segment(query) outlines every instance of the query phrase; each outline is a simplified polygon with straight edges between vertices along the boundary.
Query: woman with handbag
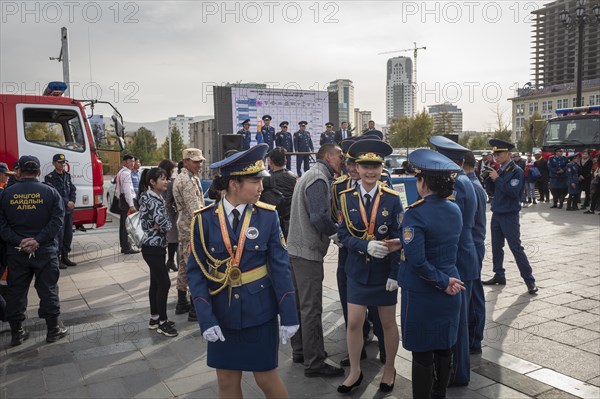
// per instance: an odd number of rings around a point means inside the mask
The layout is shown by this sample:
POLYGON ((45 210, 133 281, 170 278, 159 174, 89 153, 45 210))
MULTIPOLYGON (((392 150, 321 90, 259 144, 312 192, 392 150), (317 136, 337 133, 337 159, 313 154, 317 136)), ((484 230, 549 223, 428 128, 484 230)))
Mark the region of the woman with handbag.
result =
POLYGON ((156 329, 158 333, 169 337, 173 337, 178 335, 173 322, 169 321, 166 313, 168 293, 171 283, 165 261, 167 242, 166 234, 173 227, 166 211, 165 204, 162 194, 167 189, 167 175, 164 169, 154 168, 144 170, 140 179, 140 199, 139 197, 141 225, 145 235, 141 247, 142 255, 150 269, 150 279, 149 296, 151 317, 148 329, 156 329))

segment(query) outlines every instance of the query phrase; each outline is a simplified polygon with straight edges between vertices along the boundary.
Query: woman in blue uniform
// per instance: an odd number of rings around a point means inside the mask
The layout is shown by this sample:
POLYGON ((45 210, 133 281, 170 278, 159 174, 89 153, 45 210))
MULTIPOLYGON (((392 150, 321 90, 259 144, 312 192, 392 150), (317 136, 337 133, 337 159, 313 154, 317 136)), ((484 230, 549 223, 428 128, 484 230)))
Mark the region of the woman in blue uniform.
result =
POLYGON ((396 282, 399 258, 398 251, 389 255, 384 240, 399 238, 399 225, 403 211, 399 193, 392 190, 379 182, 383 168, 384 157, 392 153, 392 148, 382 141, 365 139, 352 144, 348 151, 350 157, 354 158, 360 178, 360 184, 353 188, 341 192, 339 201, 342 215, 342 222, 338 234, 341 242, 348 250, 345 266, 347 277, 347 298, 348 308, 347 341, 351 371, 343 384, 338 387, 338 393, 348 393, 361 384, 363 376, 360 365, 360 358, 363 345, 363 325, 367 306, 377 306, 385 340, 386 361, 380 387, 382 392, 389 392, 393 389, 396 375, 394 365, 399 339, 398 329, 395 319, 398 283, 396 282))
POLYGON ((413 398, 444 398, 450 372, 451 356, 451 347, 456 343, 459 323, 461 296, 457 294, 464 289, 456 267, 458 244, 462 228, 462 217, 459 207, 447 198, 452 194, 454 178, 450 175, 460 172, 460 167, 443 155, 430 150, 420 149, 409 154, 409 161, 416 173, 418 194, 423 198, 407 208, 401 226, 402 251, 398 279, 401 289, 401 323, 403 347, 413 353, 412 372, 413 398))
POLYGON ((277 371, 278 359, 278 338, 284 344, 299 330, 294 294, 285 241, 282 235, 275 207, 258 201, 262 190, 262 177, 267 176, 263 160, 269 146, 265 144, 259 144, 246 151, 236 153, 210 166, 219 171, 213 182, 215 189, 225 193, 220 201, 196 212, 192 224, 192 246, 187 268, 189 284, 203 337, 208 341, 207 365, 216 369, 219 387, 219 397, 242 398, 241 383, 242 371, 253 371, 257 384, 268 398, 287 398, 287 391, 277 371))

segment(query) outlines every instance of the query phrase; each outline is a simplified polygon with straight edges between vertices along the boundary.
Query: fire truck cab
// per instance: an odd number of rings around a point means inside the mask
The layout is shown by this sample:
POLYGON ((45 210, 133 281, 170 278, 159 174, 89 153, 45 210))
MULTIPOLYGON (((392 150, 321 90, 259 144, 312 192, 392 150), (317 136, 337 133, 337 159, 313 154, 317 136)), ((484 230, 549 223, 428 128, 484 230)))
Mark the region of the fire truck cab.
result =
MULTIPOLYGON (((39 158, 41 165, 41 179, 53 170, 52 157, 58 153, 63 153, 68 161, 66 169, 71 175, 73 182, 77 189, 77 196, 74 213, 74 225, 93 224, 98 227, 105 225, 107 208, 103 204, 103 176, 102 163, 98 154, 95 141, 82 102, 61 96, 67 85, 61 82, 51 82, 42 96, 10 94, 0 94, 0 162, 6 162, 12 170, 13 163, 22 155, 33 155, 39 158)), ((114 123, 118 136, 122 138, 122 118, 120 123, 114 123)), ((113 121, 119 122, 114 116, 113 121)))
POLYGON ((591 155, 597 153, 600 148, 600 105, 559 109, 556 110, 557 117, 549 120, 545 129, 542 150, 542 157, 547 158, 553 155, 556 148, 560 148, 564 149, 567 155, 580 152, 585 149, 589 149, 594 150, 591 155))

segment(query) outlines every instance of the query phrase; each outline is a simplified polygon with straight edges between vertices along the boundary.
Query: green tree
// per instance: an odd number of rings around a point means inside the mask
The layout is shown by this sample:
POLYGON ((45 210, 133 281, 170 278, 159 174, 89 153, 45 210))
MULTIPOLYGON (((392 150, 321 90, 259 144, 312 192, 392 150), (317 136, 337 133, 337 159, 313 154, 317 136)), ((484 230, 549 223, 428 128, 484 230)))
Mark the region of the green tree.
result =
MULTIPOLYGON (((171 152, 173 160, 176 162, 181 159, 183 151, 186 147, 183 141, 183 139, 177 127, 173 126, 171 130, 171 134, 172 144, 171 152)), ((170 159, 169 154, 169 136, 165 140, 165 141, 161 147, 161 153, 164 159, 170 159)))
POLYGON ((517 144, 517 148, 522 152, 532 152, 534 147, 541 147, 543 140, 543 136, 545 128, 546 121, 542 119, 540 114, 536 112, 526 121, 522 135, 517 144))
POLYGON ((452 124, 452 117, 450 113, 446 111, 442 111, 434 125, 435 126, 433 131, 435 135, 442 135, 450 133, 454 133, 454 128, 452 124))
POLYGON ((488 142, 489 138, 487 135, 483 134, 479 134, 474 136, 473 136, 469 142, 468 148, 472 150, 480 150, 484 149, 489 148, 489 144, 488 142))
POLYGON ((27 140, 34 141, 54 141, 63 144, 65 140, 63 135, 61 126, 58 124, 52 124, 45 122, 27 122, 25 128, 25 135, 27 140))
POLYGON ((158 157, 159 159, 157 148, 157 141, 153 132, 144 127, 141 127, 136 131, 134 139, 130 146, 128 146, 127 152, 140 159, 141 165, 155 165, 158 157))
POLYGON ((396 148, 407 148, 424 147, 428 145, 428 139, 432 136, 433 120, 424 109, 413 117, 403 117, 394 121, 390 127, 390 144, 396 148))
POLYGON ((470 148, 469 147, 469 142, 471 138, 471 136, 467 134, 461 134, 463 135, 459 135, 459 138, 458 143, 464 147, 470 148))

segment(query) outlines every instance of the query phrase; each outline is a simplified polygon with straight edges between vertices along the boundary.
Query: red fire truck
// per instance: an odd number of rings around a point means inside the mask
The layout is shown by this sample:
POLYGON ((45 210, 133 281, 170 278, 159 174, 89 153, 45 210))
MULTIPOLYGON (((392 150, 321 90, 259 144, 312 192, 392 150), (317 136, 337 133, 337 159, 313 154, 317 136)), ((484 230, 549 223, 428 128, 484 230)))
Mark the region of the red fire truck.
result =
POLYGON ((55 153, 64 153, 68 161, 67 170, 71 175, 77 190, 77 196, 74 213, 74 225, 93 224, 98 228, 105 224, 107 208, 103 204, 103 172, 95 141, 84 107, 100 103, 108 104, 115 112, 113 119, 116 133, 122 146, 123 125, 122 118, 118 112, 110 103, 98 101, 81 101, 61 96, 67 85, 61 82, 51 82, 41 96, 10 94, 0 94, 0 162, 6 162, 11 169, 14 162, 22 155, 34 155, 40 159, 42 176, 53 170, 52 158, 55 153))
POLYGON ((556 110, 557 117, 549 120, 545 129, 542 150, 542 157, 547 158, 553 155, 556 148, 561 148, 565 150, 565 155, 576 153, 580 153, 583 149, 593 149, 592 156, 600 150, 600 105, 560 109, 556 110))

